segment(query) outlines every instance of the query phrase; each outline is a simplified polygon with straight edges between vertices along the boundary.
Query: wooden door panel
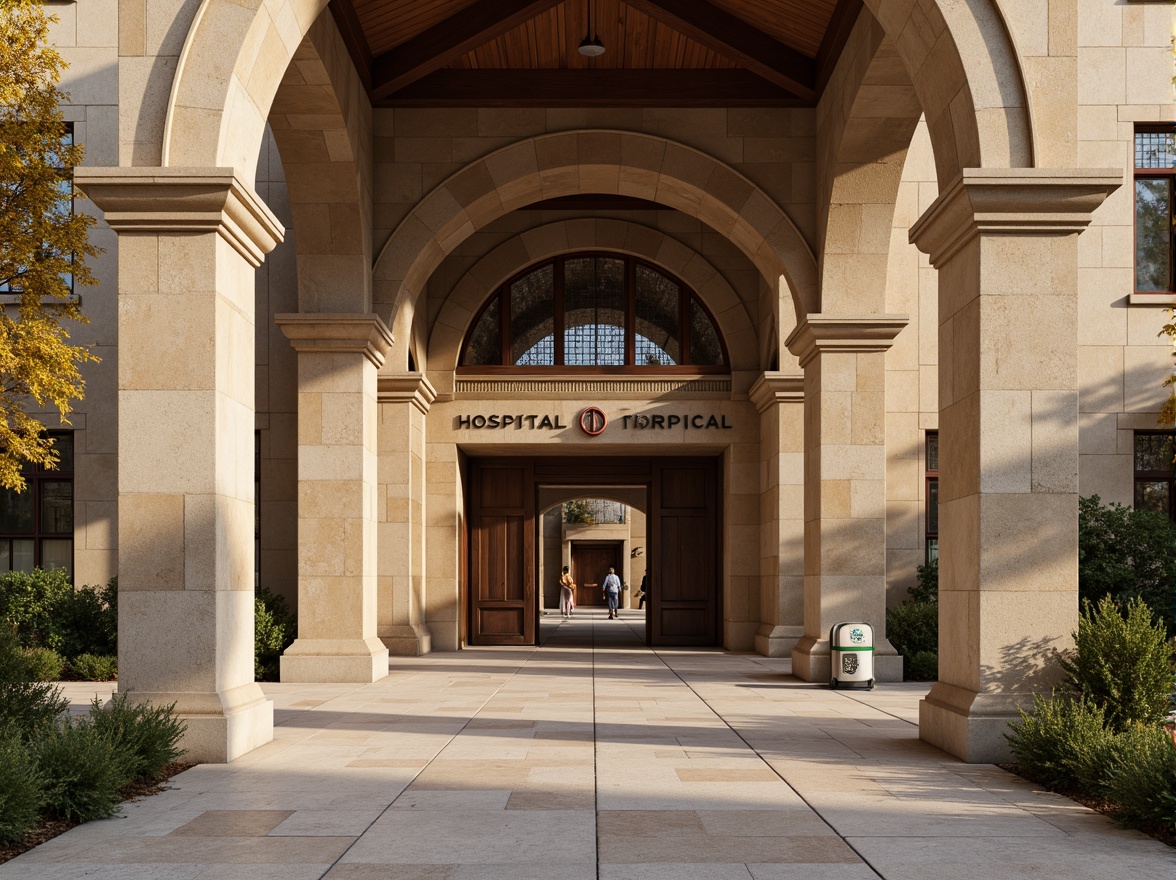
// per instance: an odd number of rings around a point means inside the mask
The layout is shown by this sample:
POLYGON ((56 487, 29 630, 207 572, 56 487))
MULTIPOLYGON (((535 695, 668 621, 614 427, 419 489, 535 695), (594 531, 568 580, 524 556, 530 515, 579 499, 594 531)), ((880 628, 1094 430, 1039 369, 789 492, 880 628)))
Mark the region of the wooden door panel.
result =
POLYGON ((603 582, 609 566, 620 572, 620 544, 587 544, 575 542, 572 549, 572 574, 577 584, 576 604, 584 606, 604 606, 606 603, 603 597, 603 582))
POLYGON ((656 539, 652 547, 650 625, 646 640, 653 645, 712 645, 718 643, 721 608, 720 571, 720 528, 717 459, 683 461, 665 460, 656 463, 654 467, 651 516, 652 534, 656 539))
POLYGON ((487 462, 471 462, 471 494, 469 516, 469 639, 471 645, 509 645, 532 644, 535 640, 535 593, 533 483, 529 464, 505 461, 487 462))

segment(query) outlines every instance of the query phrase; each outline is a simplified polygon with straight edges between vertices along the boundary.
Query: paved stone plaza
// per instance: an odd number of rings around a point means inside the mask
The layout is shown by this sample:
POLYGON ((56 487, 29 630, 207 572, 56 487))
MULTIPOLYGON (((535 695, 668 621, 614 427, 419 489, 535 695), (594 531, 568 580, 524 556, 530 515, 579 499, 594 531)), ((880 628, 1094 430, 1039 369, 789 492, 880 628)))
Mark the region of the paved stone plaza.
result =
MULTIPOLYGON (((826 880, 1000 878, 1101 880, 1172 877, 1176 851, 989 765, 965 765, 917 739, 917 703, 928 685, 888 683, 873 691, 837 692, 787 676, 787 660, 717 651, 648 650, 636 615, 615 623, 596 610, 566 622, 548 615, 541 648, 480 649, 394 661, 391 676, 371 684, 266 684, 276 708, 274 741, 229 765, 201 765, 174 779, 168 792, 126 806, 122 818, 84 825, 0 867, 3 880, 102 878, 113 880, 313 880, 549 880, 826 880)), ((74 685, 67 692, 79 705, 89 699, 85 687, 74 685)))

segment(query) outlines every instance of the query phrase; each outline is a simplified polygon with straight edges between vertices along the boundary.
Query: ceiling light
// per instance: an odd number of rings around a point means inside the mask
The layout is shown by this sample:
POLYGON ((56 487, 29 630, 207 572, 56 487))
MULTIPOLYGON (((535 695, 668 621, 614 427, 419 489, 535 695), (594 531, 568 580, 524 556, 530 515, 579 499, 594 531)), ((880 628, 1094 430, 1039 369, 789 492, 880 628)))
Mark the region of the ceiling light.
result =
POLYGON ((577 51, 583 56, 591 58, 600 56, 605 53, 606 49, 599 36, 594 34, 592 28, 592 0, 588 0, 587 5, 586 35, 579 45, 577 51))

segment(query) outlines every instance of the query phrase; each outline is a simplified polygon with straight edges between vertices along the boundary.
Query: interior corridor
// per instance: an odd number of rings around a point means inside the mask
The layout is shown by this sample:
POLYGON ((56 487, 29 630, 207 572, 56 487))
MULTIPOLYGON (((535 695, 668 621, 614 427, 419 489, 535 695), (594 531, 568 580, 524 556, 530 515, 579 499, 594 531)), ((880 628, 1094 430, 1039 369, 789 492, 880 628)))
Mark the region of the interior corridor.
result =
POLYGON ((647 650, 638 611, 626 610, 619 621, 605 620, 604 611, 581 609, 570 622, 546 612, 539 648, 488 648, 394 660, 390 677, 368 685, 265 684, 277 707, 275 740, 230 765, 201 765, 173 779, 171 790, 125 807, 123 817, 81 826, 3 866, 0 878, 36 878, 331 880, 748 880, 990 877, 1072 880, 1169 876, 1174 865, 1173 850, 1055 795, 1045 794, 993 765, 966 765, 917 740, 917 703, 928 685, 886 683, 872 692, 833 691, 789 677, 787 660, 710 650, 647 650))

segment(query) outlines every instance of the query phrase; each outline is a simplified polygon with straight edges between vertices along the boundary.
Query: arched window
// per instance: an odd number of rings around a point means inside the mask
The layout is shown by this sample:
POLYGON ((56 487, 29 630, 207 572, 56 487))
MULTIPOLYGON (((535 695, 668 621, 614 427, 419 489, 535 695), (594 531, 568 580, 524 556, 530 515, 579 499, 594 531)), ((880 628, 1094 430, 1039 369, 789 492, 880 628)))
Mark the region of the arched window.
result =
POLYGON ((500 286, 484 305, 465 342, 460 363, 462 368, 519 370, 567 368, 615 372, 658 370, 670 372, 728 372, 728 356, 713 319, 694 293, 679 280, 646 262, 623 255, 589 253, 560 256, 529 268, 500 286))

